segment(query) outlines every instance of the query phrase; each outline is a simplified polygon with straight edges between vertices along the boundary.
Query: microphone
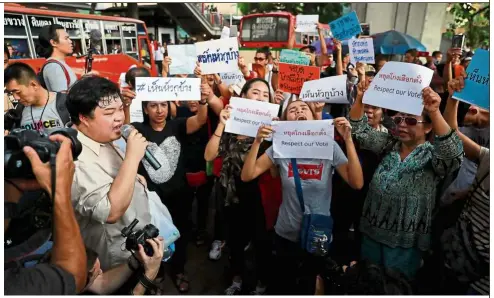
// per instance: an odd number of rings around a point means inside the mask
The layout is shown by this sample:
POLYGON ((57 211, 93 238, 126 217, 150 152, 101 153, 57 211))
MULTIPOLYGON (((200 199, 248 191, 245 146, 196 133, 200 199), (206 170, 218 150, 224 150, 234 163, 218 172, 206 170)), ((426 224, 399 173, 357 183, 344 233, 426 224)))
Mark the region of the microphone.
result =
MULTIPOLYGON (((147 148, 145 151, 144 159, 152 166, 154 170, 158 170, 161 166, 161 165, 154 156, 147 148)), ((121 131, 122 135, 127 142, 127 139, 130 134, 135 128, 131 125, 126 124, 121 127, 121 131)))

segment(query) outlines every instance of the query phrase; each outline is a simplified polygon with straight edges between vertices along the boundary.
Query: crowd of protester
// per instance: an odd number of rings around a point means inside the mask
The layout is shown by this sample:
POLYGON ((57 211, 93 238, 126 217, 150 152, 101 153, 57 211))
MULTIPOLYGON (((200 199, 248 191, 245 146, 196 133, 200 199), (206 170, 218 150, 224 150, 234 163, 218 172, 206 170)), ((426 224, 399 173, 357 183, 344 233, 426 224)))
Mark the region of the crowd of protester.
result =
MULTIPOLYGON (((225 295, 300 294, 345 294, 396 295, 419 294, 489 294, 489 111, 454 99, 452 93, 463 89, 466 70, 473 54, 453 48, 444 53, 436 51, 421 61, 414 48, 405 53, 403 62, 420 64, 435 71, 431 84, 422 91, 423 113, 418 116, 364 104, 363 97, 373 79, 390 57, 378 54, 375 65, 352 64, 340 41, 336 40, 330 54, 319 29, 322 53, 309 46, 299 49, 310 57, 310 64, 321 68, 321 78, 346 74, 348 104, 307 103, 278 88, 279 62, 267 47, 257 50, 253 62, 239 57, 238 66, 245 79, 240 91, 223 83, 220 74, 202 75, 199 62, 193 74, 174 75, 182 78, 201 77, 201 98, 196 101, 142 101, 143 122, 131 122, 131 105, 136 95, 136 77, 152 77, 147 68, 135 66, 123 76, 127 89, 93 73, 79 78, 63 59, 72 52, 72 42, 62 26, 52 25, 43 28, 39 36, 39 55, 48 59, 39 74, 26 64, 11 60, 8 48, 4 51, 5 116, 12 126, 4 128, 6 137, 19 128, 47 134, 67 126, 76 130, 82 150, 75 160, 70 138, 56 134, 49 139, 61 143, 54 167, 42 162, 33 148, 24 146, 23 151, 30 161, 34 177, 5 179, 5 205, 12 213, 6 211, 4 239, 18 243, 16 233, 32 223, 16 220, 22 204, 44 193, 51 202, 52 226, 42 240, 44 249, 23 251, 24 260, 6 255, 5 294, 159 294, 167 271, 180 294, 195 286, 185 270, 189 242, 202 246, 211 237, 209 259, 218 260, 228 251, 230 283, 225 287, 225 295), (273 132, 273 126, 261 125, 255 138, 224 132, 231 111, 230 100, 233 96, 250 100, 279 104, 278 121, 334 120, 333 159, 297 159, 299 166, 316 165, 322 171, 318 179, 301 176, 304 196, 321 215, 332 217, 331 250, 324 256, 309 253, 300 246, 300 234, 304 214, 293 172, 296 167, 291 159, 275 158, 271 142, 266 141, 273 132), (171 260, 164 262, 165 246, 163 236, 147 238, 151 254, 140 243, 135 253, 121 248, 126 238, 121 232, 137 218, 136 230, 143 229, 157 217, 156 202, 162 206, 180 232, 171 260), (248 258, 254 259, 255 284, 244 283, 248 258), (148 148, 162 166, 157 170, 144 158, 148 148), (214 206, 212 234, 208 237, 209 206, 214 206), (121 128, 128 123, 134 128, 123 142, 121 128), (191 220, 193 201, 197 199, 197 217, 191 220)), ((161 77, 167 77, 174 58, 167 55, 163 45, 156 48, 161 77)))

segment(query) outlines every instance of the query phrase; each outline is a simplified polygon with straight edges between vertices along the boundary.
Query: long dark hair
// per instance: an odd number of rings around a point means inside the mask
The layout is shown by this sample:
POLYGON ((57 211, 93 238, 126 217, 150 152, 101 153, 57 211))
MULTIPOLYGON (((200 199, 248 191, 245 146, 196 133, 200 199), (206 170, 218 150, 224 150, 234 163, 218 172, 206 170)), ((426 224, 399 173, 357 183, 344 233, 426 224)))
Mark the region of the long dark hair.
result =
POLYGON ((254 79, 247 81, 244 85, 240 93, 241 98, 242 97, 246 95, 247 93, 251 88, 254 83, 259 82, 263 82, 267 87, 269 91, 269 102, 272 102, 272 96, 271 91, 269 85, 267 81, 261 78, 254 78, 254 79))

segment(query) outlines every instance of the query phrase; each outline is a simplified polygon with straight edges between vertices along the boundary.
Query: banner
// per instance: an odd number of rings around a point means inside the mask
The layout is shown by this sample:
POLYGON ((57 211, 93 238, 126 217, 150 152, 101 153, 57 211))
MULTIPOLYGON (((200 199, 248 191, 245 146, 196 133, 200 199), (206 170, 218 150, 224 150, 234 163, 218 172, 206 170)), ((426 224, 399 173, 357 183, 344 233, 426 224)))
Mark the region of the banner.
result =
POLYGON ((347 75, 342 75, 338 76, 329 77, 317 80, 309 81, 305 82, 301 91, 300 96, 300 100, 308 102, 325 102, 335 104, 349 104, 347 96, 347 75))
POLYGON ((310 58, 303 52, 293 50, 283 49, 281 51, 280 58, 280 62, 283 63, 287 63, 300 65, 304 65, 308 66, 310 63, 310 58))
POLYGON ((170 66, 170 75, 181 74, 194 74, 194 71, 196 64, 197 59, 195 45, 191 44, 185 45, 168 45, 167 48, 168 54, 172 59, 170 66))
POLYGON ((299 158, 322 159, 333 160, 334 127, 333 120, 315 120, 313 121, 273 121, 272 125, 275 131, 273 135, 273 144, 274 158, 299 158))
POLYGON ((237 71, 233 72, 225 73, 221 73, 220 76, 223 83, 227 86, 229 86, 233 84, 236 84, 244 80, 244 76, 241 71, 237 69, 237 71))
POLYGON ((232 72, 238 70, 238 61, 239 55, 238 42, 236 36, 228 38, 195 43, 196 49, 196 55, 201 68, 202 74, 208 74, 232 72))
POLYGON ((330 23, 329 22, 330 29, 332 33, 334 38, 338 39, 340 41, 346 40, 356 36, 356 35, 361 33, 362 31, 356 12, 353 11, 345 15, 330 23))
POLYGON ((279 110, 279 105, 266 102, 235 97, 232 97, 230 101, 232 108, 230 115, 230 119, 226 122, 225 132, 252 137, 256 136, 259 128, 262 124, 269 125, 271 124, 273 118, 277 117, 279 110))
POLYGON ((295 32, 312 33, 317 32, 317 26, 319 19, 319 15, 297 15, 296 18, 296 28, 295 32))
POLYGON ((490 106, 489 99, 489 88, 490 74, 489 51, 481 49, 477 49, 466 71, 467 75, 464 88, 461 92, 456 92, 453 94, 453 98, 489 110, 490 106))
POLYGON ((320 78, 320 71, 318 67, 312 66, 304 66, 292 64, 279 63, 279 87, 282 91, 295 94, 300 94, 304 83, 311 80, 316 80, 320 78))
POLYGON ((362 62, 368 64, 375 64, 373 38, 362 38, 360 39, 350 39, 348 43, 349 48, 350 60, 353 65, 356 65, 357 62, 362 62))
POLYGON ((201 78, 167 78, 145 77, 136 77, 136 101, 173 101, 177 100, 184 101, 199 101, 201 98, 200 90, 201 78))
POLYGON ((429 86, 433 75, 433 70, 416 64, 390 61, 386 63, 373 80, 368 89, 364 94, 363 103, 392 110, 415 115, 420 116, 423 110, 423 103, 422 91, 425 87, 429 86))

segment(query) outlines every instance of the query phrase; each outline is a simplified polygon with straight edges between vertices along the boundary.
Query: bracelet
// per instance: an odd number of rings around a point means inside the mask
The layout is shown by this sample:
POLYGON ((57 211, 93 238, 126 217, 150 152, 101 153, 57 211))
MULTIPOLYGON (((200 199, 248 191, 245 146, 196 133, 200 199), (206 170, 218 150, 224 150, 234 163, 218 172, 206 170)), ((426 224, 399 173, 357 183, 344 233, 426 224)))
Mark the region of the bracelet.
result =
POLYGON ((143 271, 142 273, 139 277, 139 284, 140 282, 142 286, 148 290, 153 291, 155 292, 157 289, 157 285, 152 281, 148 279, 146 275, 145 275, 143 271))
POLYGON ((219 138, 221 138, 221 136, 220 136, 215 133, 213 133, 213 135, 219 138))

